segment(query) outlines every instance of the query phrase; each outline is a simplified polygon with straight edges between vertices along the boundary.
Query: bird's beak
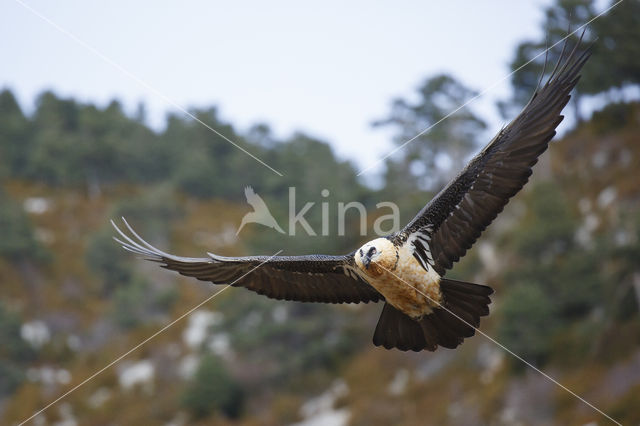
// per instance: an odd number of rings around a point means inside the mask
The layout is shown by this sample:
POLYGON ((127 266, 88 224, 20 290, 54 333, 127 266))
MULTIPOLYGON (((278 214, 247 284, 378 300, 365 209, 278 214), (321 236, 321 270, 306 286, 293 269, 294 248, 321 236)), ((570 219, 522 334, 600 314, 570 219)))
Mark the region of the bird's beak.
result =
POLYGON ((365 256, 362 261, 365 268, 366 269, 368 270, 371 262, 371 258, 369 256, 365 256))

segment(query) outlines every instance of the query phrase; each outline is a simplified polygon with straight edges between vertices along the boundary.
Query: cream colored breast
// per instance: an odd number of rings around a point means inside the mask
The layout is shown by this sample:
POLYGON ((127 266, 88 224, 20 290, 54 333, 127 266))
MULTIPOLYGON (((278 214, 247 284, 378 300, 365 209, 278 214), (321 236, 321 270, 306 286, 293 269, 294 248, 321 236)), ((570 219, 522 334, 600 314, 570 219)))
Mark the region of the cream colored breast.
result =
POLYGON ((409 316, 416 318, 431 312, 433 307, 439 306, 442 301, 442 297, 439 287, 440 276, 430 267, 428 272, 422 268, 408 247, 393 248, 393 250, 388 250, 370 266, 368 273, 368 281, 385 297, 386 301, 409 316))
POLYGON ((395 274, 400 277, 405 285, 410 284, 418 289, 422 293, 424 293, 423 297, 426 297, 430 306, 438 306, 442 301, 442 296, 440 290, 439 283, 441 278, 439 274, 430 266, 426 272, 415 258, 411 250, 404 245, 399 251, 398 272, 395 274))

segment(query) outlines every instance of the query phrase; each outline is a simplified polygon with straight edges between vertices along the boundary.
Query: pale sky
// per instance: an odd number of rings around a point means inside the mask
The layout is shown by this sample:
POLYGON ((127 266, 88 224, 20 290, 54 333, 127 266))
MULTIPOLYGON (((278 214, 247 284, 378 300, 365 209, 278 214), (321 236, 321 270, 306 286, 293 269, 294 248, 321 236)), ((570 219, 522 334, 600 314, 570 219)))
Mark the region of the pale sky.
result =
MULTIPOLYGON (((427 76, 446 71, 479 92, 505 78, 516 43, 541 36, 542 10, 551 0, 511 1, 397 1, 393 2, 343 1, 304 2, 296 1, 245 2, 185 1, 125 1, 93 2, 74 0, 3 0, 0 4, 0 86, 12 89, 26 110, 31 111, 35 95, 48 88, 60 95, 103 105, 117 97, 131 113, 139 102, 146 103, 150 125, 162 129, 166 111, 179 111, 162 97, 33 13, 20 3, 26 4, 139 79, 182 107, 218 105, 222 117, 242 130, 257 122, 267 122, 281 138, 299 130, 330 142, 340 157, 352 159, 361 170, 392 149, 389 132, 371 128, 370 122, 386 116, 393 97, 408 96, 427 76)), ((510 82, 506 79, 471 106, 491 123, 486 140, 502 125, 494 106, 496 100, 507 96, 510 82)), ((212 133, 212 143, 227 143, 212 133)))

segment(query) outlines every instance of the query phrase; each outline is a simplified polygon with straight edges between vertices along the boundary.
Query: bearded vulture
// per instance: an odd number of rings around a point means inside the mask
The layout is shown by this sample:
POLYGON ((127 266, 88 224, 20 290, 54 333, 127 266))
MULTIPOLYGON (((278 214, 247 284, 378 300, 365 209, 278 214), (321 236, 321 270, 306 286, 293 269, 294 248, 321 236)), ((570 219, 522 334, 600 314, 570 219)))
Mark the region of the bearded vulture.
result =
POLYGON ((538 158, 546 149, 563 117, 561 113, 570 98, 570 93, 578 81, 580 71, 590 55, 590 49, 579 49, 579 43, 565 58, 564 49, 556 66, 545 84, 538 88, 520 114, 497 134, 469 164, 430 201, 405 228, 394 234, 368 242, 358 249, 346 255, 273 256, 223 257, 211 253, 201 258, 180 257, 163 252, 146 242, 125 222, 127 234, 113 224, 121 238, 115 238, 123 247, 180 274, 216 284, 227 284, 248 289, 274 299, 308 302, 336 303, 385 302, 373 338, 373 344, 389 349, 434 351, 437 347, 456 348, 465 338, 473 335, 480 322, 480 317, 488 315, 492 289, 487 286, 444 278, 445 274, 466 252, 509 201, 526 183, 538 158))

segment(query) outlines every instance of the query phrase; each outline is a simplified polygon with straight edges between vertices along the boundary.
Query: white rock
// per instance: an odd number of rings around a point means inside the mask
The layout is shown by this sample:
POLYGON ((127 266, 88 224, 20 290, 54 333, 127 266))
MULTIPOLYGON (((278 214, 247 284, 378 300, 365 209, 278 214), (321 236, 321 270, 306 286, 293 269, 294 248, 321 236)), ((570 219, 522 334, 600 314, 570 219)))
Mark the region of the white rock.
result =
POLYGON ((504 352, 492 346, 485 343, 478 348, 477 357, 478 363, 482 369, 480 376, 481 383, 488 384, 492 382, 496 374, 502 366, 504 359, 504 352))
POLYGON ((261 324, 263 320, 262 314, 260 312, 254 311, 250 311, 245 317, 243 321, 242 325, 245 330, 249 330, 254 328, 261 324))
POLYGON ((69 371, 65 369, 60 369, 49 366, 42 366, 40 367, 32 367, 27 370, 26 375, 28 380, 34 382, 39 382, 48 385, 57 385, 55 384, 65 385, 71 382, 72 377, 69 371))
POLYGON ((69 335, 66 340, 67 346, 73 351, 79 351, 81 348, 81 338, 76 335, 69 335))
POLYGON ((213 233, 200 231, 195 233, 194 237, 194 241, 196 244, 208 247, 215 248, 228 246, 236 244, 238 240, 236 233, 237 228, 235 224, 226 223, 219 232, 213 233))
POLYGON ((608 155, 606 151, 602 150, 597 152, 592 156, 592 164, 597 168, 603 168, 606 164, 608 155))
POLYGON ((23 204, 23 208, 27 213, 34 214, 42 214, 46 212, 50 209, 51 205, 51 201, 49 199, 42 197, 29 197, 24 200, 23 204))
POLYGON ((591 210, 591 202, 589 198, 585 197, 584 197, 580 199, 578 203, 578 207, 580 211, 583 215, 589 213, 591 210))
POLYGON ((225 357, 231 354, 231 346, 230 339, 228 333, 217 333, 212 336, 208 346, 211 351, 215 354, 219 356, 225 357))
POLYGON ((76 419, 73 414, 71 405, 67 402, 60 404, 58 411, 59 411, 61 420, 53 423, 53 426, 76 426, 78 423, 76 419))
POLYGON ((71 374, 68 370, 64 369, 58 369, 56 372, 56 381, 61 384, 65 385, 70 383, 72 378, 71 374))
POLYGON ((50 245, 51 244, 55 241, 55 234, 51 231, 47 229, 38 227, 39 228, 35 228, 34 232, 34 236, 37 241, 41 243, 50 245))
POLYGON ((483 264, 486 269, 492 273, 496 273, 500 268, 500 259, 497 253, 493 244, 485 242, 483 242, 478 245, 478 253, 479 257, 483 264))
POLYGON ((166 423, 165 424, 164 426, 182 426, 187 424, 189 420, 189 417, 187 413, 183 412, 178 412, 174 417, 173 419, 166 423))
POLYGON ((620 164, 624 167, 626 167, 630 165, 632 161, 633 157, 632 153, 627 149, 625 149, 620 152, 619 159, 620 164))
POLYGON ((288 308, 284 305, 280 305, 276 306, 272 313, 273 320, 277 323, 280 324, 284 323, 288 318, 288 308))
POLYGON ((404 393, 407 387, 409 380, 410 376, 408 370, 404 369, 399 369, 396 373, 390 384, 389 383, 388 391, 391 395, 398 396, 404 393))
POLYGON ((126 390, 130 389, 139 384, 143 385, 147 385, 151 384, 155 374, 154 364, 149 360, 142 360, 137 362, 131 362, 126 364, 120 369, 118 379, 121 387, 126 390))
POLYGON ((222 321, 223 317, 222 313, 203 310, 198 310, 189 315, 189 322, 187 327, 182 334, 184 343, 191 348, 198 348, 206 339, 209 327, 218 324, 222 321))
POLYGON ((633 239, 631 234, 626 230, 622 229, 619 229, 615 231, 614 236, 614 240, 615 244, 619 247, 626 246, 632 243, 633 239))
POLYGON ((590 214, 586 216, 584 221, 584 225, 587 230, 587 231, 591 232, 595 231, 600 223, 600 221, 599 217, 594 214, 590 214))
POLYGON ((88 402, 90 406, 95 409, 99 408, 105 404, 111 397, 111 392, 108 388, 104 387, 100 387, 89 397, 88 402))
POLYGON ((347 408, 335 409, 333 407, 337 399, 348 394, 349 390, 347 384, 342 380, 338 378, 329 389, 320 395, 310 399, 304 403, 300 410, 300 412, 304 419, 302 422, 296 423, 291 426, 345 426, 348 422, 350 416, 350 412, 347 408))
POLYGON ((48 327, 43 321, 35 320, 22 324, 20 332, 22 339, 28 342, 31 346, 35 348, 39 348, 50 341, 50 333, 48 327))
POLYGON ((292 426, 347 426, 350 415, 350 411, 344 407, 343 409, 333 410, 327 412, 323 412, 313 417, 291 425, 292 426))
POLYGON ((182 358, 179 364, 178 371, 181 377, 185 379, 191 378, 195 373, 199 364, 199 357, 193 354, 189 354, 182 358))
POLYGON ((605 208, 611 204, 615 200, 617 196, 617 190, 614 186, 609 186, 601 191, 598 196, 597 201, 599 208, 605 208))

